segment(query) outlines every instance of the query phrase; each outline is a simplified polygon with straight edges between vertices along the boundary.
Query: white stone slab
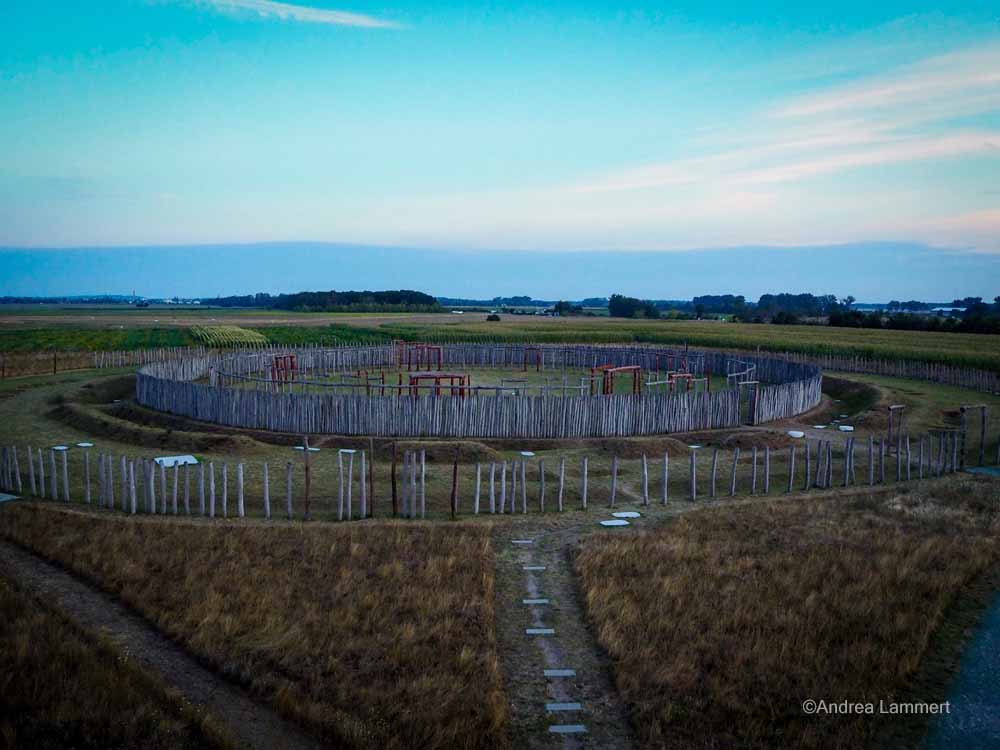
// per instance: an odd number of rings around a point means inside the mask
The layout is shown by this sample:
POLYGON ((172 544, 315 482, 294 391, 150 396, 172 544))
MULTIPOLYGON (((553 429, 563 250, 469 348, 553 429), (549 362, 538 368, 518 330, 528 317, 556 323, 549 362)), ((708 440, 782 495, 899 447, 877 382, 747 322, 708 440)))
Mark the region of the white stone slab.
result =
POLYGON ((621 519, 616 519, 612 520, 606 520, 600 521, 600 525, 606 527, 617 527, 628 526, 630 525, 629 521, 621 519))
POLYGON ((838 429, 843 432, 851 432, 855 431, 853 426, 845 425, 841 425, 838 429))
POLYGON ((814 429, 826 429, 826 425, 813 425, 814 429))
POLYGON ((549 604, 549 599, 545 598, 537 598, 533 599, 522 599, 522 603, 526 605, 545 605, 549 604))
MULTIPOLYGON (((321 450, 318 448, 314 447, 310 447, 308 452, 318 452, 321 450)), ((304 451, 304 446, 294 446, 294 450, 299 451, 304 451)))
POLYGON ((1 493, 0 494, 0 502, 5 502, 18 499, 17 496, 1 493))
POLYGON ((522 451, 521 450, 520 455, 524 457, 533 457, 537 454, 531 451, 522 451))
POLYGON ((62 445, 55 445, 57 446, 52 446, 52 450, 59 451, 61 451, 60 452, 69 450, 68 446, 62 445))
POLYGON ((533 544, 533 540, 527 539, 516 539, 512 540, 512 544, 517 545, 528 545, 533 544))
POLYGON ((545 708, 547 712, 565 712, 582 711, 582 704, 578 702, 554 702, 545 704, 545 708))
POLYGON ((193 455, 177 455, 175 456, 168 456, 158 457, 154 459, 155 463, 166 468, 171 468, 177 465, 195 465, 199 463, 193 455))
POLYGON ((526 635, 532 636, 549 635, 554 635, 554 629, 550 628, 526 628, 525 631, 526 635))
POLYGON ((616 512, 611 515, 616 518, 637 518, 641 517, 641 513, 634 511, 623 511, 619 512, 616 512))
POLYGON ((585 726, 581 724, 562 724, 558 725, 549 725, 549 733, 560 734, 583 734, 587 732, 587 730, 585 726))
POLYGON ((546 566, 536 565, 525 565, 522 569, 526 571, 542 571, 546 569, 546 566))
POLYGON ((90 442, 78 442, 75 446, 82 448, 89 448, 94 447, 94 443, 90 442))
POLYGON ((805 433, 803 431, 795 430, 790 430, 787 434, 793 438, 803 438, 805 433))
POLYGON ((572 669, 545 669, 543 672, 543 676, 550 678, 561 678, 576 677, 576 670, 572 669))

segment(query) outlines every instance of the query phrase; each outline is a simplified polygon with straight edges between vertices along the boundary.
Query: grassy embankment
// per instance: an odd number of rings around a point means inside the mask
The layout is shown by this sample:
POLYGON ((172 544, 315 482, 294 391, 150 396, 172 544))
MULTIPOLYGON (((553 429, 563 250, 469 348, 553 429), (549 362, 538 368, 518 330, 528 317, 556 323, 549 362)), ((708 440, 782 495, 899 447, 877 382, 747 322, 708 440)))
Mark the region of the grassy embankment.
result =
POLYGON ((505 702, 499 676, 493 626, 493 560, 487 528, 376 526, 212 525, 101 517, 44 506, 8 505, 0 510, 1 533, 86 577, 116 595, 197 656, 337 747, 505 748, 505 702))
POLYGON ((39 750, 66 748, 151 749, 230 747, 230 742, 219 729, 182 704, 181 698, 139 669, 113 647, 84 632, 58 612, 23 591, 0 573, 0 696, 0 748, 32 748, 39 750))
POLYGON ((749 504, 687 514, 659 532, 627 536, 601 535, 587 538, 577 560, 588 608, 600 641, 614 660, 617 685, 631 707, 637 733, 644 747, 860 747, 892 728, 887 716, 805 715, 803 700, 851 701, 944 700, 942 684, 914 688, 914 681, 933 636, 959 592, 997 564, 1000 492, 990 481, 962 479, 872 496, 749 504))

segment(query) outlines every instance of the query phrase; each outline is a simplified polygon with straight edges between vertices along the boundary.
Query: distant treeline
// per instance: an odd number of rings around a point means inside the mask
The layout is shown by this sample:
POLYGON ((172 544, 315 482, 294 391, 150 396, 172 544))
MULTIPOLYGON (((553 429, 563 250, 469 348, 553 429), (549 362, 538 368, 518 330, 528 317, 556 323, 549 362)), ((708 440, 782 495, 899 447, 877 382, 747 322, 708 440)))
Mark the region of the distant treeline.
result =
MULTIPOLYGON (((436 298, 441 305, 449 307, 487 307, 497 309, 508 307, 553 307, 561 303, 554 300, 542 300, 523 295, 525 296, 497 297, 490 299, 481 299, 440 297, 436 298)), ((607 307, 609 300, 605 297, 597 297, 568 301, 562 301, 561 304, 582 308, 602 308, 607 307)))
POLYGON ((389 291, 323 291, 273 295, 265 293, 202 299, 203 304, 224 307, 260 307, 301 312, 439 312, 441 307, 435 298, 422 292, 407 290, 389 291))

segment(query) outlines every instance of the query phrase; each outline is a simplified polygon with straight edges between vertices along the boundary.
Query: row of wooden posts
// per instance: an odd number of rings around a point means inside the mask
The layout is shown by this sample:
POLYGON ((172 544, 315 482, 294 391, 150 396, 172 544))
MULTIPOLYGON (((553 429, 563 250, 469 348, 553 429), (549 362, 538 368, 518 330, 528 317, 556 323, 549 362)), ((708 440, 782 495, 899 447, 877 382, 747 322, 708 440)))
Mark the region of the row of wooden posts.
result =
MULTIPOLYGON (((901 434, 894 446, 884 438, 870 436, 860 446, 853 436, 837 447, 832 440, 806 441, 802 449, 793 444, 786 449, 750 448, 750 495, 771 493, 772 465, 780 453, 787 453, 787 491, 882 483, 894 473, 895 482, 936 477, 963 469, 965 440, 958 430, 945 430, 913 439, 901 434), (858 452, 866 454, 866 475, 858 482, 858 452)), ((246 516, 245 463, 234 462, 165 465, 147 458, 134 458, 98 451, 93 467, 89 450, 75 451, 82 454, 82 502, 129 513, 202 515, 212 517, 246 516), (235 475, 235 498, 231 493, 231 469, 235 475)), ((471 513, 528 513, 530 483, 538 487, 530 493, 540 512, 546 512, 546 463, 543 457, 475 464, 471 513)), ((28 448, 21 454, 15 446, 4 446, 0 458, 0 489, 52 500, 72 501, 69 452, 28 448), (26 458, 26 472, 22 472, 21 457, 26 458)), ((338 452, 337 520, 375 517, 375 464, 363 450, 338 452), (355 481, 355 454, 361 467, 355 481), (358 504, 355 511, 355 484, 358 504)), ((390 474, 393 517, 426 518, 427 472, 425 450, 403 452, 401 483, 394 449, 390 474)), ((723 449, 711 448, 707 480, 699 487, 700 453, 706 449, 691 447, 688 455, 689 477, 687 500, 737 494, 741 448, 732 449, 727 477, 721 468, 726 459, 723 449)), ((586 509, 590 500, 589 457, 583 455, 578 466, 579 507, 586 509)), ((304 450, 303 512, 306 520, 312 515, 311 451, 304 450)), ((293 485, 295 461, 285 462, 284 516, 293 519, 293 485)), ((565 510, 567 459, 558 459, 555 511, 565 510)), ((262 509, 265 518, 272 518, 269 464, 261 464, 262 509)), ((614 508, 619 494, 619 456, 612 458, 607 504, 614 508)), ((641 504, 649 505, 651 461, 644 454, 641 458, 641 504)), ((671 455, 662 454, 660 502, 669 502, 671 455)), ((459 515, 458 479, 459 465, 457 453, 452 467, 451 516, 459 515)), ((985 461, 981 446, 978 463, 985 461)), ((995 461, 1000 465, 1000 444, 995 461)))

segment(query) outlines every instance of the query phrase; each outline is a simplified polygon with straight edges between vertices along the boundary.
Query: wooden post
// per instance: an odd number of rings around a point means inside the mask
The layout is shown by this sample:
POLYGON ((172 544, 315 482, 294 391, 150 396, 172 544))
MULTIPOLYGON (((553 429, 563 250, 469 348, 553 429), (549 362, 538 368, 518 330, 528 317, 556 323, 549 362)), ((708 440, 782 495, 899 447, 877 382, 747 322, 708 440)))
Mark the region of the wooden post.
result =
POLYGON ((206 511, 205 484, 205 466, 204 462, 199 462, 199 515, 204 516, 206 511))
MULTIPOLYGON (((180 477, 180 464, 175 462, 173 467, 172 500, 172 515, 178 515, 179 475, 180 477)), ((241 475, 240 480, 241 492, 242 495, 242 472, 241 475)))
POLYGON ((426 472, 425 449, 421 449, 420 454, 420 515, 422 519, 426 518, 426 472))
POLYGON ((490 514, 496 514, 496 498, 495 473, 496 465, 495 461, 490 463, 489 480, 489 510, 490 514))
POLYGON ((811 448, 807 439, 804 446, 805 460, 805 474, 803 488, 805 490, 809 490, 811 486, 811 476, 812 472, 811 467, 811 448))
POLYGON ((271 516, 271 511, 269 489, 269 470, 268 463, 264 462, 262 475, 264 512, 266 520, 270 520, 271 516))
POLYGON ((790 493, 793 491, 793 487, 795 471, 795 467, 796 449, 794 444, 789 446, 788 477, 787 492, 790 493))
POLYGON ((731 497, 736 495, 738 465, 740 454, 740 449, 737 445, 734 449, 731 471, 729 493, 731 497))
POLYGON ((713 450, 711 466, 710 483, 710 496, 713 500, 717 497, 717 487, 716 483, 718 459, 718 447, 714 447, 713 450))
POLYGON ((478 461, 475 465, 475 482, 474 486, 473 515, 479 515, 480 505, 481 479, 481 465, 478 461))
POLYGON ((366 452, 361 449, 360 456, 360 466, 359 477, 360 501, 359 516, 363 521, 367 516, 367 493, 368 475, 366 471, 366 452))
MULTIPOLYGON (((158 464, 160 481, 161 499, 161 504, 162 514, 166 515, 167 511, 167 494, 166 471, 165 467, 162 463, 158 464)), ((154 461, 154 466, 158 466, 157 465, 154 461)))
POLYGON ((391 463, 391 485, 392 507, 392 514, 394 518, 398 515, 397 480, 396 470, 397 458, 397 450, 395 440, 392 444, 391 463))
POLYGON ((346 488, 346 498, 347 518, 348 522, 352 520, 352 496, 353 472, 354 454, 350 453, 348 456, 348 462, 346 488))
POLYGON ((505 513, 506 495, 506 479, 507 465, 505 460, 501 465, 500 497, 499 510, 500 514, 505 513))
POLYGON ((669 453, 665 450, 663 461, 662 484, 662 505, 666 506, 669 498, 669 453))
POLYGON ((917 468, 918 480, 923 480, 924 458, 924 450, 925 436, 920 434, 918 445, 918 466, 917 468))
POLYGON ((35 476, 34 458, 31 446, 27 446, 27 456, 29 479, 29 484, 32 496, 37 496, 38 494, 35 476))
POLYGON ((293 461, 287 461, 286 468, 286 512, 288 520, 293 519, 293 500, 292 495, 293 473, 293 461))
POLYGON ((581 473, 581 501, 583 510, 587 510, 588 494, 588 456, 582 456, 581 473))
POLYGON ((228 518, 228 466, 227 462, 223 462, 222 467, 222 486, 221 501, 223 518, 228 518))
POLYGON ((880 437, 879 440, 879 480, 883 485, 885 482, 885 439, 880 437))
POLYGON ((613 508, 615 505, 617 485, 618 463, 618 459, 617 455, 613 455, 611 469, 611 482, 609 506, 613 508))
POLYGON ((89 453, 89 449, 83 449, 84 471, 84 493, 85 503, 90 506, 91 503, 90 471, 89 453))
POLYGON ((953 430, 951 433, 951 448, 952 452, 951 469, 953 473, 958 470, 958 435, 953 430))
MULTIPOLYGON (((345 503, 344 470, 343 454, 339 449, 337 454, 338 464, 338 521, 344 520, 345 503)), ((306 504, 306 517, 308 520, 309 514, 309 502, 307 493, 305 502, 306 504)), ((305 451, 308 455, 308 446, 305 451)))
MULTIPOLYGON (((244 467, 243 463, 237 463, 237 515, 241 518, 245 518, 244 487, 244 467)), ((176 505, 176 475, 175 475, 174 498, 174 513, 176 514, 177 510, 176 505)))
POLYGON ((58 485, 58 475, 55 455, 57 454, 54 450, 50 450, 50 463, 51 485, 51 500, 59 500, 58 485))
MULTIPOLYGON (((988 417, 987 407, 983 404, 980 408, 980 433, 979 440, 978 463, 979 466, 985 466, 985 460, 986 425, 988 417)), ((998 446, 998 450, 1000 450, 1000 446, 998 446)))
POLYGON ((646 455, 643 452, 642 457, 642 502, 643 506, 649 506, 649 493, 648 470, 648 464, 646 455))
POLYGON ((451 516, 452 520, 456 520, 458 509, 458 489, 457 485, 458 477, 459 449, 456 448, 453 465, 453 471, 451 497, 451 516))
POLYGON ((847 438, 844 447, 843 472, 843 487, 848 487, 850 479, 850 456, 851 438, 847 438))
POLYGON ((757 467, 758 449, 756 445, 752 447, 752 462, 751 485, 751 495, 755 495, 757 491, 757 467))
POLYGON ((873 436, 869 434, 868 439, 867 463, 868 475, 868 482, 870 486, 874 486, 875 482, 875 476, 874 469, 875 471, 874 456, 874 443, 873 436))
POLYGON ((62 463, 63 485, 63 498, 64 502, 70 502, 69 474, 68 469, 68 451, 62 451, 62 463))
POLYGON ((528 513, 527 505, 526 480, 526 467, 527 461, 523 460, 521 462, 521 472, 520 483, 521 489, 522 511, 523 515, 528 513))
POLYGON ((22 481, 17 452, 17 446, 12 446, 13 467, 16 492, 20 495, 23 491, 22 481))
POLYGON ((39 494, 44 500, 46 497, 46 487, 44 465, 43 451, 41 447, 37 451, 39 474, 39 494))
POLYGON ((130 504, 130 511, 133 516, 137 513, 137 499, 135 473, 135 465, 133 460, 128 463, 128 480, 130 504))
POLYGON ((564 485, 565 475, 565 457, 560 457, 559 474, 559 479, 557 501, 557 508, 558 512, 563 512, 563 506, 564 485))
POLYGON ((190 500, 190 464, 185 463, 184 466, 184 491, 183 498, 185 515, 191 515, 190 500))
POLYGON ((690 497, 692 502, 697 500, 696 461, 696 457, 697 449, 692 448, 690 451, 690 497))
POLYGON ((909 434, 905 434, 904 441, 906 457, 905 476, 907 481, 911 481, 911 447, 909 434))
POLYGON ((216 508, 216 492, 214 462, 209 462, 209 517, 214 519, 216 508))
POLYGON ((764 453, 764 493, 765 495, 769 494, 770 466, 770 447, 765 444, 764 453))
POLYGON ((545 482, 544 459, 539 458, 539 507, 540 513, 544 513, 545 509, 545 482))

